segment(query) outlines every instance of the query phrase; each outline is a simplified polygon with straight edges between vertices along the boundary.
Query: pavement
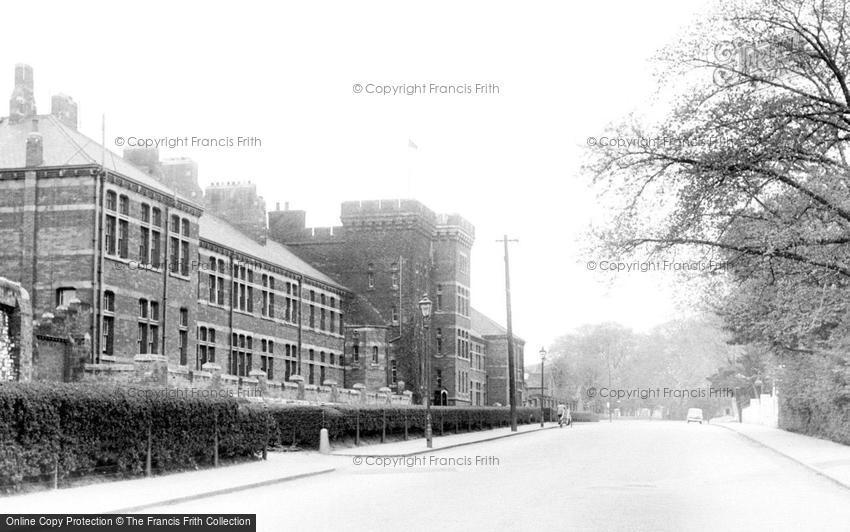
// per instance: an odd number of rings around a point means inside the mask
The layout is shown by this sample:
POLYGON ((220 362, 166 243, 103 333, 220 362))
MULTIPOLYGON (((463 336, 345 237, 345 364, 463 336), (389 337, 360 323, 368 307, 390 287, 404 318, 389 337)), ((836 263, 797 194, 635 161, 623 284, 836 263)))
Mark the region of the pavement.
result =
POLYGON ((751 531, 850 530, 850 491, 803 466, 724 427, 671 421, 617 421, 578 424, 572 429, 545 430, 413 456, 335 456, 339 461, 334 473, 147 510, 151 512, 186 513, 220 512, 257 514, 259 531, 300 530, 369 530, 400 527, 410 531, 529 530, 662 530, 751 531))
MULTIPOLYGON (((539 423, 518 425, 516 432, 512 432, 510 427, 445 436, 435 436, 432 440, 433 447, 429 449, 424 446, 424 440, 420 438, 411 440, 382 444, 337 449, 331 453, 337 456, 411 456, 444 450, 466 445, 485 442, 508 437, 516 436, 545 429, 559 428, 557 423, 546 423, 542 429, 539 423)), ((570 427, 563 427, 567 431, 570 427)))
MULTIPOLYGON (((341 448, 329 455, 322 455, 315 451, 287 452, 269 452, 267 460, 143 478, 93 483, 89 485, 37 492, 0 498, 0 513, 37 513, 47 510, 56 513, 68 512, 81 513, 127 513, 221 495, 331 473, 340 465, 349 465, 351 456, 407 456, 529 433, 542 429, 538 424, 518 426, 518 431, 513 433, 507 428, 453 435, 433 437, 433 449, 427 450, 423 438, 349 448, 341 448)), ((557 423, 548 423, 547 428, 557 427, 557 423)))
POLYGON ((733 431, 750 440, 790 459, 820 475, 850 490, 850 446, 826 440, 759 425, 736 423, 721 423, 718 425, 733 431))

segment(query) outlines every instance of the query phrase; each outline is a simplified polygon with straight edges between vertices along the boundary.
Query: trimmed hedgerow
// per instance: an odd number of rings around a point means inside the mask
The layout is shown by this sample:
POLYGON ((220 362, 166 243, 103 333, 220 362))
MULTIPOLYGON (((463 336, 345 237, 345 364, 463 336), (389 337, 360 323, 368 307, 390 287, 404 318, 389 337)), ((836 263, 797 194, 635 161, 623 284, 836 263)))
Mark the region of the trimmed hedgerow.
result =
MULTIPOLYGON (((424 407, 407 405, 368 406, 346 405, 255 405, 243 399, 179 396, 162 389, 125 388, 84 384, 43 383, 9 383, 0 385, 0 491, 18 490, 25 482, 43 481, 55 475, 57 480, 99 472, 138 476, 146 471, 149 455, 151 470, 159 472, 190 469, 213 464, 217 449, 219 458, 254 458, 271 446, 318 447, 320 430, 327 428, 331 439, 378 438, 422 437, 426 416, 424 407)), ((510 425, 510 410, 506 407, 432 407, 432 424, 435 435, 490 429, 510 425)), ((539 423, 541 411, 534 408, 517 408, 518 423, 539 423)), ((572 413, 575 421, 587 421, 578 413, 572 413)), ((551 413, 547 410, 542 413, 547 420, 551 413)))
POLYGON ((221 457, 252 457, 263 451, 272 429, 270 417, 262 411, 232 399, 180 398, 160 394, 161 390, 52 383, 11 383, 0 386, 0 485, 5 491, 18 489, 23 482, 55 475, 59 479, 99 472, 135 475, 146 471, 149 437, 152 470, 163 471, 193 468, 214 462, 215 438, 219 433, 218 449, 221 457))
MULTIPOLYGON (((275 436, 271 442, 275 445, 290 446, 294 445, 311 448, 318 447, 320 429, 327 428, 331 441, 354 437, 359 432, 360 438, 397 437, 407 434, 411 437, 418 437, 424 434, 426 414, 424 407, 418 405, 366 406, 344 405, 300 406, 284 405, 269 407, 268 412, 275 420, 275 436)), ((490 429, 510 425, 510 410, 504 407, 432 407, 432 427, 435 435, 490 429)), ((517 408, 518 423, 540 423, 540 410, 535 408, 517 408)), ((548 420, 548 412, 544 412, 548 420)))
POLYGON ((599 422, 599 417, 596 413, 590 412, 582 412, 576 411, 570 413, 571 418, 573 422, 599 422))

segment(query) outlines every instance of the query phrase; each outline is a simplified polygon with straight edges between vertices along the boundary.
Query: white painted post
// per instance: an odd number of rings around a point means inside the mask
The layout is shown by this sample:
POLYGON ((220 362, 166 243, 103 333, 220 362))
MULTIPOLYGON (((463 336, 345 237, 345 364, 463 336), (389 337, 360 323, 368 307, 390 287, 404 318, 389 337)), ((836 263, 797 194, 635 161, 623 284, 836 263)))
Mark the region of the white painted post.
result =
POLYGON ((320 429, 320 439, 319 450, 320 454, 330 454, 330 450, 328 430, 325 428, 320 429))

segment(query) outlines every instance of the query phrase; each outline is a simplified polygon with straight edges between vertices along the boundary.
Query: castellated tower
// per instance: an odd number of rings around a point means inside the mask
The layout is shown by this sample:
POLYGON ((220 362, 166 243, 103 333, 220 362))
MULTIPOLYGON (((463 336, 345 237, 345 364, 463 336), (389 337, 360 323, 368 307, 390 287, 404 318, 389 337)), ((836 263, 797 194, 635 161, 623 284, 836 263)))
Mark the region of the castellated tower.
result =
POLYGON ((185 197, 199 203, 203 203, 203 193, 198 183, 198 163, 190 158, 184 157, 177 157, 175 158, 166 158, 160 164, 160 170, 163 182, 185 197))
MULTIPOLYGON (((341 210, 341 227, 306 228, 304 210, 278 210, 269 213, 269 233, 271 238, 285 244, 294 252, 368 301, 389 329, 389 344, 385 360, 382 352, 377 364, 386 368, 386 384, 391 387, 404 380, 417 395, 422 381, 422 369, 418 354, 423 341, 419 301, 425 293, 435 302, 429 341, 432 358, 432 393, 436 404, 469 404, 468 386, 458 381, 458 375, 464 377, 468 374, 469 310, 469 258, 475 230, 470 223, 457 215, 438 215, 417 200, 396 200, 344 201, 341 210)), ((349 325, 355 326, 356 312, 349 315, 349 325)))
POLYGON ((258 195, 256 185, 249 181, 245 182, 222 182, 214 183, 206 188, 204 199, 205 211, 223 219, 257 241, 264 243, 268 234, 266 223, 266 207, 264 198, 258 195))

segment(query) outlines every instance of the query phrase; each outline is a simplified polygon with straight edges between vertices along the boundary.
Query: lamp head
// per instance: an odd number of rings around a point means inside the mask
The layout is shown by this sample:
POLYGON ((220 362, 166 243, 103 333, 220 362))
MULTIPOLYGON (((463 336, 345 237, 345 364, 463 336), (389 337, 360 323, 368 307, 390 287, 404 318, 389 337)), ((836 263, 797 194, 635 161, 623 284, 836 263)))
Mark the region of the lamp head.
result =
POLYGON ((428 297, 426 292, 420 300, 418 304, 423 318, 429 318, 431 314, 432 306, 432 302, 428 297))

